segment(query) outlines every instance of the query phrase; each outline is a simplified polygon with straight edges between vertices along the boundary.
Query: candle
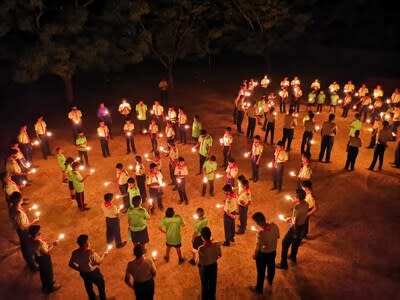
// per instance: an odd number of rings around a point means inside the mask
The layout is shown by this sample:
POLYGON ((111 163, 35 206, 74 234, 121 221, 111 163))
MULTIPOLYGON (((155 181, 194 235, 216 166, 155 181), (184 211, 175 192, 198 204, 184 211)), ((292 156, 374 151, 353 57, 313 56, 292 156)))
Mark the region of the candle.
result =
POLYGON ((73 121, 77 124, 79 124, 79 121, 77 120, 73 121))
POLYGON ((33 168, 28 172, 34 174, 38 171, 37 170, 36 168, 33 168))
POLYGON ((151 253, 152 258, 155 259, 156 258, 158 253, 157 252, 156 250, 153 250, 151 253))
POLYGON ((189 125, 185 125, 184 127, 186 130, 190 128, 190 126, 189 125))
POLYGON ((29 162, 27 162, 26 165, 27 168, 30 168, 31 167, 31 163, 29 162))
POLYGON ((153 199, 151 198, 149 198, 149 202, 148 200, 150 206, 154 205, 153 204, 153 199))
POLYGON ((250 152, 245 152, 244 155, 245 158, 248 158, 250 156, 250 152))
POLYGON ((207 177, 205 177, 204 176, 203 181, 204 184, 208 183, 208 181, 207 177))
POLYGON ((285 216, 283 214, 279 214, 278 216, 279 220, 285 221, 285 216))
POLYGON ((285 199, 288 201, 292 200, 292 197, 289 195, 285 195, 285 199))
POLYGON ((200 217, 196 214, 193 214, 193 218, 194 220, 198 220, 199 218, 200 217))
POLYGON ((251 227, 251 231, 252 231, 256 232, 257 230, 256 226, 252 225, 251 227))
POLYGON ((192 152, 196 152, 196 147, 192 147, 192 152))
POLYGON ((38 146, 40 143, 40 141, 39 140, 35 140, 33 143, 34 146, 38 146))
POLYGON ((80 161, 81 160, 79 156, 75 158, 75 161, 80 161))
POLYGON ((311 139, 310 144, 314 145, 312 144, 315 144, 315 142, 316 141, 312 140, 311 139))
POLYGON ((220 138, 219 141, 222 146, 223 144, 223 138, 220 138))
POLYGON ((267 166, 269 167, 267 168, 272 168, 273 167, 273 163, 271 162, 269 162, 267 166))
POLYGON ((128 136, 131 136, 131 132, 128 132, 127 131, 126 136, 130 137, 128 136))
POLYGON ((36 211, 35 214, 37 218, 39 218, 41 214, 41 212, 40 211, 36 211))
POLYGON ((368 107, 369 109, 373 109, 373 105, 369 105, 368 107))
POLYGON ((145 158, 148 158, 149 156, 148 152, 147 154, 146 152, 144 155, 145 158))
POLYGON ((296 175, 295 171, 290 171, 289 174, 290 176, 295 177, 296 175))
POLYGON ((85 166, 81 165, 80 165, 78 169, 82 171, 83 170, 85 169, 85 166))
POLYGON ((339 99, 338 102, 340 104, 344 101, 341 99, 339 99))
POLYGON ((320 126, 316 125, 315 128, 316 131, 319 131, 320 130, 320 126))
POLYGON ((134 169, 133 168, 133 165, 129 165, 128 168, 130 170, 134 169))
POLYGON ((161 145, 159 149, 161 150, 159 151, 164 151, 164 147, 162 146, 161 145))
POLYGON ((107 181, 105 182, 104 183, 105 188, 106 187, 111 183, 107 181))
POLYGON ((216 179, 218 179, 224 176, 220 174, 216 174, 215 177, 216 175, 216 179))
POLYGON ((146 135, 147 131, 145 128, 142 132, 143 132, 144 135, 145 133, 146 135))
POLYGON ((368 131, 371 132, 374 130, 372 128, 368 128, 368 131))
POLYGON ((116 199, 120 199, 121 195, 117 194, 119 195, 116 195, 116 199))
POLYGON ((355 93, 356 98, 359 94, 357 93, 355 93))
POLYGON ((47 132, 46 134, 49 138, 50 136, 51 138, 52 134, 51 132, 47 132))
POLYGON ((89 147, 88 145, 86 148, 87 151, 90 151, 91 149, 90 145, 89 147))
POLYGON ((371 121, 369 118, 366 120, 366 124, 367 122, 368 124, 372 122, 371 121))
POLYGON ((107 252, 108 252, 114 247, 110 244, 108 244, 107 249, 106 253, 107 252))
POLYGON ((216 204, 216 208, 221 208, 225 205, 222 204, 216 204))
POLYGON ((26 179, 25 181, 24 179, 22 182, 23 185, 26 185, 27 183, 26 179))
POLYGON ((124 210, 124 205, 122 204, 120 204, 119 206, 119 210, 120 212, 123 208, 124 210))
POLYGON ((166 118, 167 122, 169 119, 169 117, 167 115, 166 118))
POLYGON ((181 183, 181 179, 179 178, 176 179, 176 180, 179 185, 181 183))
POLYGON ((251 96, 251 93, 246 91, 244 94, 244 96, 248 97, 251 96))
POLYGON ((273 112, 273 115, 276 116, 277 116, 277 112, 273 112))
POLYGON ((150 114, 154 114, 154 111, 152 110, 150 110, 150 114))
POLYGON ((161 138, 163 137, 163 134, 161 133, 160 132, 158 136, 161 138))
POLYGON ((353 108, 353 110, 356 110, 357 109, 357 105, 354 105, 353 108))
POLYGON ((161 187, 165 187, 167 185, 163 182, 160 183, 161 187))
POLYGON ((91 168, 93 169, 90 169, 90 174, 91 174, 95 173, 95 169, 91 168))
POLYGON ((66 236, 62 233, 60 233, 57 240, 59 241, 60 240, 64 239, 65 237, 66 236))

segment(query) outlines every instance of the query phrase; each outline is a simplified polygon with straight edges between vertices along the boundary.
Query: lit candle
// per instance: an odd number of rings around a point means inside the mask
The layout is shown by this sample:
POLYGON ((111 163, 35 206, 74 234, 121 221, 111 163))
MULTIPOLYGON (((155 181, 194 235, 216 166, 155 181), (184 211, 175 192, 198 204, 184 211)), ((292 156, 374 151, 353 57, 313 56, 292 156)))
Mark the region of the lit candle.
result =
POLYGON ((105 182, 104 183, 105 188, 106 187, 111 183, 107 181, 105 182))
POLYGON ((128 168, 129 170, 133 170, 133 165, 129 165, 128 168))
POLYGON ((391 102, 390 98, 389 100, 388 98, 386 101, 387 104, 390 104, 391 102))
POLYGON ((179 178, 176 179, 176 180, 179 185, 181 183, 181 179, 179 178))
POLYGON ((46 134, 49 138, 50 136, 51 138, 52 134, 51 132, 47 132, 46 134))
POLYGON ((340 104, 344 101, 341 99, 339 99, 338 102, 340 104))
POLYGON ((161 150, 159 151, 164 151, 164 147, 162 146, 161 145, 159 149, 161 150))
POLYGON ((252 231, 256 232, 257 230, 256 226, 252 225, 251 227, 251 231, 252 231))
POLYGON ((221 208, 225 205, 222 204, 216 204, 216 208, 221 208))
POLYGON ((126 136, 130 137, 128 136, 131 136, 131 132, 128 132, 127 131, 126 136))
POLYGON ((116 195, 116 199, 120 199, 121 195, 117 194, 119 195, 116 195))
POLYGON ((90 148, 92 147, 88 146, 87 145, 86 150, 90 151, 92 149, 90 148))
POLYGON ((219 141, 222 146, 223 144, 223 138, 220 138, 219 141))
POLYGON ((80 165, 78 169, 82 171, 83 170, 85 169, 85 166, 81 165, 80 165))
POLYGON ((312 144, 315 144, 315 142, 316 141, 312 140, 311 139, 310 144, 314 145, 312 144))
POLYGON ((106 253, 107 252, 108 252, 114 247, 110 244, 108 244, 107 249, 106 253))
POLYGON ((368 131, 371 132, 374 130, 372 128, 368 128, 368 131))
POLYGON ((166 118, 167 122, 169 119, 169 117, 167 115, 166 118))
POLYGON ((193 218, 194 220, 198 220, 199 218, 200 217, 196 214, 193 214, 193 218))
POLYGON ((316 125, 315 128, 316 131, 319 131, 320 130, 320 126, 316 125))
POLYGON ((165 187, 167 185, 163 182, 160 183, 161 187, 165 187))
POLYGON ((29 209, 29 211, 32 210, 37 210, 38 209, 38 205, 37 204, 33 204, 29 209))
POLYGON ((248 158, 250 156, 250 152, 245 152, 244 155, 245 158, 248 158))
POLYGON ((37 169, 36 168, 32 168, 29 173, 35 174, 37 171, 37 169))
POLYGON ((196 152, 196 147, 192 147, 192 152, 196 152))
POLYGON ((25 181, 24 179, 22 182, 23 185, 26 185, 27 183, 26 179, 25 181))
POLYGON ((65 237, 66 236, 62 233, 60 233, 57 240, 60 241, 58 240, 63 240, 65 237))
POLYGON ((158 136, 161 138, 163 137, 163 134, 161 133, 160 132, 158 136))
POLYGON ((153 206, 153 199, 151 198, 149 198, 149 202, 148 200, 150 206, 153 206))
POLYGON ((124 205, 122 204, 120 204, 119 206, 119 210, 120 212, 123 208, 124 210, 124 205))
POLYGON ((150 110, 150 114, 152 114, 153 116, 154 112, 153 110, 152 110, 150 110))
POLYGON ((369 109, 373 109, 373 105, 369 105, 368 107, 369 109))
POLYGON ((356 110, 357 109, 357 105, 354 105, 353 108, 353 110, 356 110))
POLYGON ((355 93, 356 98, 359 94, 357 93, 355 93))
POLYGON ((279 220, 284 221, 285 221, 285 216, 283 214, 279 214, 278 216, 279 220))
POLYGON ((145 158, 148 158, 149 156, 148 152, 147 154, 146 152, 144 155, 145 158))
POLYGON ((224 176, 220 174, 216 174, 215 177, 216 175, 216 179, 218 179, 224 176))
POLYGON ((273 115, 276 116, 277 116, 277 112, 273 112, 273 115))
POLYGON ((33 143, 34 146, 38 146, 40 143, 40 141, 39 140, 35 140, 33 143))
POLYGON ((207 177, 205 177, 204 176, 203 181, 204 184, 208 183, 208 181, 207 177))
POLYGON ((243 94, 247 97, 251 96, 251 93, 246 91, 246 92, 243 94))
POLYGON ((77 124, 79 124, 79 121, 77 120, 73 121, 77 124))
POLYGON ((40 211, 36 211, 35 214, 37 218, 39 218, 41 214, 41 212, 40 211))
POLYGON ((75 158, 75 161, 80 161, 81 160, 79 156, 75 158))
POLYGON ((366 124, 367 122, 368 124, 372 122, 371 121, 369 118, 366 120, 366 124))
POLYGON ((290 176, 295 177, 296 175, 295 171, 290 171, 289 174, 290 176))
POLYGON ((27 162, 26 165, 27 168, 30 168, 31 167, 31 163, 29 162, 27 162))
POLYGON ((95 169, 91 168, 93 169, 90 169, 90 174, 91 174, 95 173, 95 169))
POLYGON ((156 258, 158 253, 157 252, 156 250, 153 250, 151 253, 152 258, 155 259, 156 258))
POLYGON ((272 168, 273 167, 273 163, 271 162, 269 162, 267 166, 269 167, 267 168, 272 168))
POLYGON ((288 201, 289 201, 293 198, 289 195, 285 195, 285 199, 288 201))
POLYGON ((189 125, 185 125, 184 127, 186 130, 190 128, 190 126, 189 125))

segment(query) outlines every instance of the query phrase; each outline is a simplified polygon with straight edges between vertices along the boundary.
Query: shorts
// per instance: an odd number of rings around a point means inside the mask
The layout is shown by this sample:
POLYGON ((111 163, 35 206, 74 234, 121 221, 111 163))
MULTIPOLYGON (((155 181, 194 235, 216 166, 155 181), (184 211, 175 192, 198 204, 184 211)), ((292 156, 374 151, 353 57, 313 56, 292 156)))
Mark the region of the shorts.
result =
POLYGON ((145 244, 149 242, 149 237, 147 227, 146 228, 140 231, 136 231, 136 232, 131 231, 131 238, 132 242, 141 244, 145 244))
POLYGON ((166 246, 169 247, 177 248, 181 248, 181 243, 177 244, 178 245, 173 245, 166 243, 166 246))

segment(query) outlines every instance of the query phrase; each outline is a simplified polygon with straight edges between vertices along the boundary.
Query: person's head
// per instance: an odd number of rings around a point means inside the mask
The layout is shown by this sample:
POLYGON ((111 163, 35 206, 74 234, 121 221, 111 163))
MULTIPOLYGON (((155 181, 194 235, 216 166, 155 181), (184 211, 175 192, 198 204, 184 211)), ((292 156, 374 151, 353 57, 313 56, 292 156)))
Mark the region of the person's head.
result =
POLYGON ((134 178, 130 177, 127 182, 128 184, 128 186, 133 187, 136 185, 136 182, 134 178))
POLYGON ((132 198, 132 202, 135 208, 136 207, 140 207, 141 203, 142 205, 142 200, 141 196, 136 196, 132 198))
POLYGON ((99 125, 100 127, 104 127, 105 124, 104 121, 99 121, 99 125))
POLYGON ((74 171, 78 169, 80 165, 80 163, 76 161, 74 161, 71 166, 74 171))
POLYGON ((201 238, 205 241, 211 241, 211 232, 210 228, 206 226, 201 229, 201 238))
POLYGON ((246 179, 245 179, 241 181, 241 183, 245 189, 248 188, 249 188, 249 181, 246 179))
POLYGON ((170 218, 174 216, 175 214, 174 209, 170 207, 169 206, 166 210, 165 215, 166 217, 170 218))
POLYGON ((196 211, 196 215, 200 218, 198 219, 202 219, 204 217, 205 213, 203 208, 197 208, 196 211))
POLYGON ((357 114, 356 112, 354 116, 356 119, 360 119, 360 115, 357 111, 357 114))
POLYGON ((216 156, 215 155, 211 155, 209 159, 211 160, 209 161, 214 161, 212 162, 216 161, 216 156))
POLYGON ((296 197, 293 199, 296 201, 304 201, 306 196, 306 194, 304 190, 302 189, 297 189, 296 192, 296 197))
POLYGON ((321 94, 324 94, 324 91, 322 90, 321 89, 319 93, 321 94))
POLYGON ((123 164, 121 163, 117 163, 115 167, 117 170, 122 170, 123 168, 123 164))
POLYGON ((260 226, 264 225, 266 223, 266 219, 263 213, 261 212, 257 212, 252 215, 252 218, 257 225, 260 226))
POLYGON ((315 115, 314 114, 313 112, 309 111, 308 114, 310 120, 313 120, 315 115))
POLYGON ((104 196, 104 201, 108 203, 110 203, 113 199, 113 194, 111 193, 106 193, 104 196))
POLYGON ((359 137, 360 133, 360 130, 356 130, 354 133, 355 138, 356 137, 359 137))
POLYGON ((223 191, 225 194, 229 194, 232 193, 233 188, 232 187, 230 184, 225 184, 223 187, 223 191))
POLYGON ((75 111, 76 109, 77 111, 77 106, 72 106, 72 108, 71 109, 75 111))
POLYGON ((155 99, 154 102, 155 105, 159 105, 160 104, 159 100, 155 99))
POLYGON ((207 133, 206 129, 201 129, 200 132, 201 135, 206 135, 207 133))
POLYGON ((160 157, 160 153, 157 149, 155 152, 154 150, 154 156, 158 158, 160 157))
POLYGON ((139 163, 143 162, 142 161, 142 160, 141 156, 137 155, 135 157, 135 161, 139 163))
POLYGON ((20 192, 14 191, 10 196, 9 201, 13 206, 17 208, 21 206, 22 204, 22 194, 20 192))
POLYGON ((79 131, 78 134, 80 136, 84 136, 84 132, 83 131, 79 131))
POLYGON ((64 152, 62 148, 61 147, 57 147, 56 149, 56 153, 58 154, 62 154, 64 152))
POLYGON ((272 113, 275 111, 275 107, 273 106, 272 106, 269 111, 272 113))
POLYGON ((199 121, 200 119, 198 115, 194 115, 194 119, 195 121, 199 121))
POLYGON ((234 164, 235 163, 235 159, 231 157, 229 158, 228 159, 228 164, 234 164))
POLYGON ((137 259, 143 256, 144 252, 143 247, 141 244, 136 244, 133 251, 134 255, 136 258, 137 259))
POLYGON ((309 163, 309 162, 311 158, 311 156, 309 152, 303 152, 301 156, 301 159, 303 164, 305 163, 309 163))
POLYGON ((182 166, 186 163, 183 162, 185 161, 183 157, 179 157, 178 159, 178 163, 181 167, 182 166))
POLYGON ((231 133, 232 129, 231 127, 226 127, 225 130, 226 133, 231 133))
POLYGON ((240 175, 237 177, 239 182, 242 184, 243 181, 247 179, 246 178, 244 175, 240 175))
POLYGON ((65 163, 65 165, 69 165, 73 163, 74 161, 75 160, 71 157, 67 157, 65 163))
POLYGON ((150 166, 150 170, 152 170, 152 171, 156 169, 157 168, 157 164, 155 163, 151 163, 150 166))
POLYGON ((312 188, 312 182, 309 180, 305 180, 307 181, 304 181, 301 183, 302 189, 306 191, 310 191, 312 188))
POLYGON ((82 248, 87 247, 85 248, 89 247, 88 235, 84 234, 82 234, 78 236, 77 240, 77 244, 82 248))
POLYGON ((143 99, 139 99, 139 104, 141 105, 145 104, 144 103, 143 99))
POLYGON ((36 224, 32 225, 30 225, 28 229, 28 233, 31 238, 34 239, 38 236, 40 235, 40 230, 41 226, 36 224))
POLYGON ((389 122, 385 120, 385 122, 384 120, 382 124, 383 126, 383 127, 387 128, 389 126, 389 122))
POLYGON ((41 115, 40 114, 37 118, 37 121, 42 121, 43 120, 43 116, 41 115))
POLYGON ((328 119, 330 121, 334 121, 335 119, 335 114, 331 113, 330 112, 328 119))
POLYGON ((101 102, 99 105, 100 108, 104 108, 105 106, 104 102, 101 102))
POLYGON ((152 125, 156 125, 156 120, 154 119, 152 119, 151 122, 152 125))
POLYGON ((284 144, 283 141, 278 141, 277 144, 277 148, 280 150, 284 148, 284 144))
POLYGON ((259 144, 261 139, 259 135, 255 135, 254 138, 254 143, 259 144))
POLYGON ((129 124, 133 121, 129 118, 126 118, 125 121, 128 125, 129 124))
POLYGON ((27 131, 27 126, 28 125, 24 124, 22 126, 21 124, 20 130, 23 131, 27 131))

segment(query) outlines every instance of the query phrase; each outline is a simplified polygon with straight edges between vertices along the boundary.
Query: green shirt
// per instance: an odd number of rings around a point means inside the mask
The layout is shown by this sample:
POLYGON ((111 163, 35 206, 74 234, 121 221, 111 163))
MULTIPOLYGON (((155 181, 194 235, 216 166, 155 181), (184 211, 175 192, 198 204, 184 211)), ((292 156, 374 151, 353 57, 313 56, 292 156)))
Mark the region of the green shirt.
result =
POLYGON ((217 162, 215 161, 207 160, 203 165, 203 169, 205 173, 208 180, 214 180, 215 178, 215 172, 217 169, 217 162))
POLYGON ((308 94, 308 102, 310 103, 314 103, 316 98, 316 94, 312 92, 308 94))
POLYGON ((137 113, 137 119, 140 120, 146 120, 147 118, 146 119, 147 105, 145 104, 142 105, 138 104, 135 107, 135 109, 137 113))
POLYGON ((362 122, 360 120, 356 119, 354 119, 350 124, 350 129, 349 136, 353 137, 355 136, 355 132, 356 130, 360 130, 361 132, 362 122))
POLYGON ((65 172, 69 181, 72 181, 72 167, 69 165, 65 167, 65 172))
POLYGON ((146 209, 142 207, 137 207, 133 208, 129 208, 127 213, 130 226, 129 228, 131 232, 136 232, 144 230, 147 226, 147 221, 150 217, 150 216, 146 209))
POLYGON ((196 220, 195 224, 194 222, 193 231, 199 236, 201 234, 201 230, 208 225, 208 220, 207 218, 203 218, 203 219, 196 220))
POLYGON ((200 121, 194 120, 192 126, 192 137, 197 139, 198 137, 199 139, 201 128, 202 130, 202 125, 200 121))
POLYGON ((262 100, 257 101, 256 105, 257 107, 257 115, 262 115, 264 114, 265 100, 261 99, 262 100))
POLYGON ((177 215, 174 216, 169 218, 168 217, 164 217, 160 222, 159 227, 164 227, 166 231, 166 240, 167 244, 172 245, 177 245, 181 244, 181 228, 184 224, 184 222, 181 216, 177 215))
POLYGON ((210 135, 202 136, 204 135, 200 136, 198 140, 199 144, 199 154, 203 156, 208 156, 209 152, 210 147, 211 149, 212 143, 212 138, 210 135))
POLYGON ((87 151, 87 140, 85 136, 78 136, 76 140, 76 146, 77 146, 79 151, 87 151))
POLYGON ((326 96, 325 94, 319 94, 318 97, 318 104, 324 104, 326 96))
POLYGON ((133 188, 128 188, 128 192, 129 196, 130 207, 134 207, 133 203, 132 202, 133 197, 137 196, 141 196, 139 188, 137 186, 133 188))
POLYGON ((77 171, 72 171, 71 176, 71 180, 73 184, 74 190, 79 193, 84 191, 84 184, 82 180, 83 178, 81 174, 77 171))
POLYGON ((57 154, 57 158, 56 156, 57 162, 62 172, 65 172, 66 169, 65 164, 66 159, 64 155, 62 154, 57 154))
POLYGON ((331 105, 337 105, 338 99, 339 101, 339 96, 337 95, 331 95, 330 97, 331 103, 331 105))

